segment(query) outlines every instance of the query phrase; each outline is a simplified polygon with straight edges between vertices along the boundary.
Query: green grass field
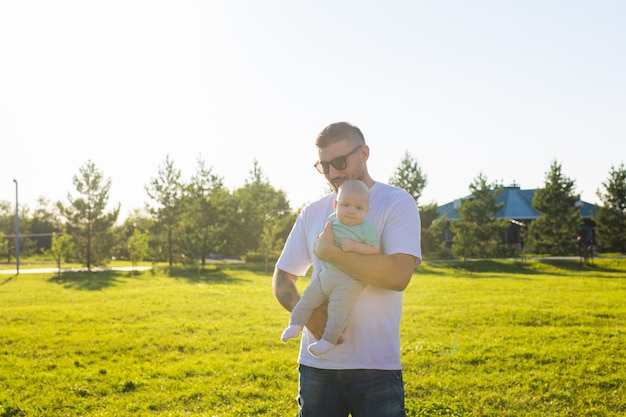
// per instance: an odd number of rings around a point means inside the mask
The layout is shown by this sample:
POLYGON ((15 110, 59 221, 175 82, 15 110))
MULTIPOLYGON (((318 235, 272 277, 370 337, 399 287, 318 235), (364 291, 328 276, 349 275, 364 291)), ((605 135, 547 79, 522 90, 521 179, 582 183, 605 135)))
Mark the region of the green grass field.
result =
MULTIPOLYGON (((296 416, 297 342, 282 344, 278 338, 289 316, 271 296, 271 275, 238 265, 216 265, 206 272, 119 272, 40 274, 0 275, 0 416, 296 416)), ((583 267, 576 261, 530 261, 523 268, 513 261, 472 261, 464 267, 455 263, 428 263, 417 269, 412 282, 405 292, 402 345, 408 416, 614 416, 626 414, 626 259, 597 259, 593 266, 583 267)), ((303 289, 308 280, 298 282, 303 289)))

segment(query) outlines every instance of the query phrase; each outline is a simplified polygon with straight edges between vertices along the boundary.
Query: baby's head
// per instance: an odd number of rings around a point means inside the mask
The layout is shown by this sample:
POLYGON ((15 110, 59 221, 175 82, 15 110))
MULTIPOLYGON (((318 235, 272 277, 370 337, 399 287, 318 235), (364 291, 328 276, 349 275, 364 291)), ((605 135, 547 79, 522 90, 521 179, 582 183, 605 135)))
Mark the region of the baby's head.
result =
POLYGON ((363 223, 369 208, 369 199, 370 191, 366 184, 359 180, 349 180, 342 183, 338 190, 337 198, 334 203, 334 207, 336 212, 337 217, 341 223, 348 225, 357 225, 363 223))

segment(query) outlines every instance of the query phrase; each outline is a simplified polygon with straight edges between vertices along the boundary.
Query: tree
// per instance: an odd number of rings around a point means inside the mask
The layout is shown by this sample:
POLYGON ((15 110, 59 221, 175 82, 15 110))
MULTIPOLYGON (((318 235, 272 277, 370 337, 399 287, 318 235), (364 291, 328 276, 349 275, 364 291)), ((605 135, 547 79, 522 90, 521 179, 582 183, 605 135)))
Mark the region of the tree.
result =
MULTIPOLYGON (((15 207, 14 203, 4 201, 0 201, 0 231, 4 231, 7 247, 6 255, 7 257, 7 263, 11 263, 11 257, 16 255, 15 220, 15 207)), ((36 246, 35 241, 30 237, 31 219, 30 210, 28 206, 24 204, 20 204, 19 209, 19 244, 20 256, 23 258, 32 255, 36 246)))
POLYGON ((277 231, 271 226, 273 222, 290 215, 290 208, 284 192, 273 188, 265 177, 257 161, 255 160, 249 177, 246 181, 244 186, 234 191, 238 209, 236 215, 238 231, 235 235, 238 240, 239 248, 242 254, 253 256, 258 256, 265 230, 266 234, 277 231))
POLYGON ((406 191, 413 197, 420 213, 421 227, 421 241, 422 251, 424 255, 434 255, 440 252, 443 246, 440 238, 443 228, 442 222, 435 222, 438 216, 437 208, 437 204, 433 202, 426 205, 418 205, 423 191, 427 184, 427 178, 420 167, 416 159, 406 150, 403 157, 392 176, 389 180, 389 184, 393 185, 406 191))
POLYGON ((542 214, 531 225, 532 234, 535 238, 535 252, 546 252, 553 255, 561 255, 574 253, 576 248, 576 239, 577 232, 582 223, 582 218, 577 204, 580 199, 579 195, 575 194, 575 182, 564 175, 560 164, 556 160, 551 163, 550 169, 546 174, 544 187, 536 190, 532 203, 533 207, 542 214))
POLYGON ((508 225, 507 221, 503 219, 496 219, 497 212, 502 207, 502 203, 498 204, 496 201, 501 189, 487 183, 487 177, 481 172, 470 185, 471 197, 463 200, 459 209, 460 220, 452 223, 451 227, 455 235, 453 239, 453 250, 464 257, 464 261, 469 257, 488 257, 497 255, 500 248, 504 231, 508 225))
POLYGON ((132 235, 128 240, 128 250, 133 269, 136 267, 137 263, 143 261, 146 257, 148 253, 149 249, 149 236, 147 233, 143 232, 138 229, 135 229, 132 235))
POLYGON ((102 173, 91 160, 79 169, 79 174, 72 178, 79 197, 74 198, 69 192, 67 196, 69 205, 65 206, 60 202, 56 204, 60 212, 65 217, 67 232, 71 235, 77 251, 77 258, 91 271, 91 266, 104 265, 109 260, 113 244, 112 228, 118 217, 120 208, 119 204, 111 212, 106 212, 111 184, 111 179, 105 179, 102 173))
POLYGON ((289 232, 297 217, 297 213, 291 213, 286 216, 269 219, 264 225, 259 247, 258 252, 264 263, 266 274, 270 269, 270 261, 278 258, 285 244, 289 232))
POLYGON ((597 207, 598 212, 595 218, 597 229, 596 233, 598 244, 605 250, 626 253, 626 169, 623 162, 618 168, 612 166, 607 181, 602 183, 604 187, 604 192, 598 190, 597 194, 600 199, 602 204, 597 207))
POLYGON ((61 274, 61 267, 62 261, 68 261, 72 255, 75 249, 74 244, 72 238, 69 234, 65 233, 60 234, 55 232, 52 234, 51 246, 48 252, 57 263, 58 273, 59 277, 61 274))
POLYGON ((167 154, 164 164, 159 167, 157 177, 153 178, 145 188, 149 198, 153 201, 154 206, 147 204, 147 209, 155 218, 155 234, 157 237, 157 247, 165 246, 165 250, 157 250, 157 253, 163 254, 171 267, 174 261, 174 253, 176 233, 179 226, 179 217, 180 201, 182 193, 181 174, 180 170, 175 168, 173 162, 167 154))
POLYGON ((417 205, 419 204, 419 200, 422 194, 423 190, 427 184, 427 177, 422 171, 416 159, 406 150, 405 153, 400 163, 397 167, 393 175, 389 181, 390 184, 407 191, 414 199, 417 205))
POLYGON ((59 212, 55 204, 52 203, 43 197, 38 198, 38 207, 34 210, 30 224, 30 233, 33 233, 34 249, 34 253, 42 253, 51 248, 51 245, 53 234, 60 232, 61 225, 61 221, 59 217, 59 212))
POLYGON ((4 258, 4 256, 8 256, 9 251, 8 248, 8 242, 5 237, 3 232, 1 230, 0 233, 0 258, 4 258))
MULTIPOLYGON (((130 212, 121 225, 116 225, 114 228, 114 238, 115 242, 113 256, 118 259, 131 259, 128 249, 128 242, 136 229, 150 237, 149 231, 153 230, 154 220, 145 210, 136 208, 130 212)), ((149 245, 149 250, 146 255, 146 259, 152 259, 151 250, 149 245)))
POLYGON ((419 211, 421 223, 421 247, 424 256, 430 256, 435 257, 441 255, 445 247, 445 243, 442 239, 447 219, 438 219, 438 215, 437 204, 433 202, 419 207, 419 211))
POLYGON ((0 243, 0 254, 4 258, 6 255, 6 262, 11 263, 11 256, 14 251, 14 244, 15 238, 12 239, 8 236, 14 235, 15 231, 15 214, 11 207, 11 203, 7 201, 0 201, 0 233, 2 240, 0 243))
POLYGON ((471 223, 459 220, 450 224, 451 229, 453 232, 453 253, 463 257, 464 262, 474 254, 473 249, 475 245, 476 241, 475 225, 471 223))
POLYGON ((204 161, 198 157, 196 171, 188 185, 184 187, 181 208, 181 221, 183 240, 182 249, 188 262, 193 263, 200 261, 203 269, 207 259, 211 254, 220 252, 225 240, 226 229, 229 223, 224 221, 223 214, 229 203, 224 204, 230 196, 228 192, 224 187, 222 178, 212 173, 212 169, 207 167, 204 161))

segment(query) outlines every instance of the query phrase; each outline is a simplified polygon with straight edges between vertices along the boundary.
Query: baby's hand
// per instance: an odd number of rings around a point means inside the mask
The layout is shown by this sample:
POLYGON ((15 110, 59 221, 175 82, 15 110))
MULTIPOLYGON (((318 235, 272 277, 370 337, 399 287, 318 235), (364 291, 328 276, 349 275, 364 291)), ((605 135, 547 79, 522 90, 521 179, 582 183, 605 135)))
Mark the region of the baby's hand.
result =
POLYGON ((354 251, 356 244, 354 241, 348 238, 345 238, 341 240, 341 247, 344 252, 350 252, 354 251))

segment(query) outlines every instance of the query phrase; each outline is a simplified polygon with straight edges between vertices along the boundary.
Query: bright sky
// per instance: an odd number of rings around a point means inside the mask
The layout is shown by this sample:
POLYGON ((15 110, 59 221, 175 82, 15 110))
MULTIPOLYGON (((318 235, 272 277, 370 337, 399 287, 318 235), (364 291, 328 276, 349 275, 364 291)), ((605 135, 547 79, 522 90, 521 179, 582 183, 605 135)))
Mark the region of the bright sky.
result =
POLYGON ((38 197, 64 201, 68 192, 77 195, 71 179, 89 159, 112 181, 110 203, 121 203, 123 215, 149 201, 144 188, 169 155, 188 181, 200 156, 231 189, 243 186, 256 159, 272 186, 284 190, 294 209, 322 195, 327 189, 324 178, 312 168, 317 156, 313 138, 330 122, 349 120, 361 128, 371 149, 369 168, 373 179, 387 182, 407 150, 415 157, 429 179, 420 203, 445 203, 469 193, 468 186, 481 171, 490 181, 515 182, 525 189, 542 187, 551 163, 556 158, 585 201, 598 202, 596 191, 608 178, 610 169, 626 160, 626 3, 620 0, 440 1, 271 1, 76 1, 5 1, 0 3, 0 200, 14 202, 17 178, 20 203, 35 208, 38 197))

